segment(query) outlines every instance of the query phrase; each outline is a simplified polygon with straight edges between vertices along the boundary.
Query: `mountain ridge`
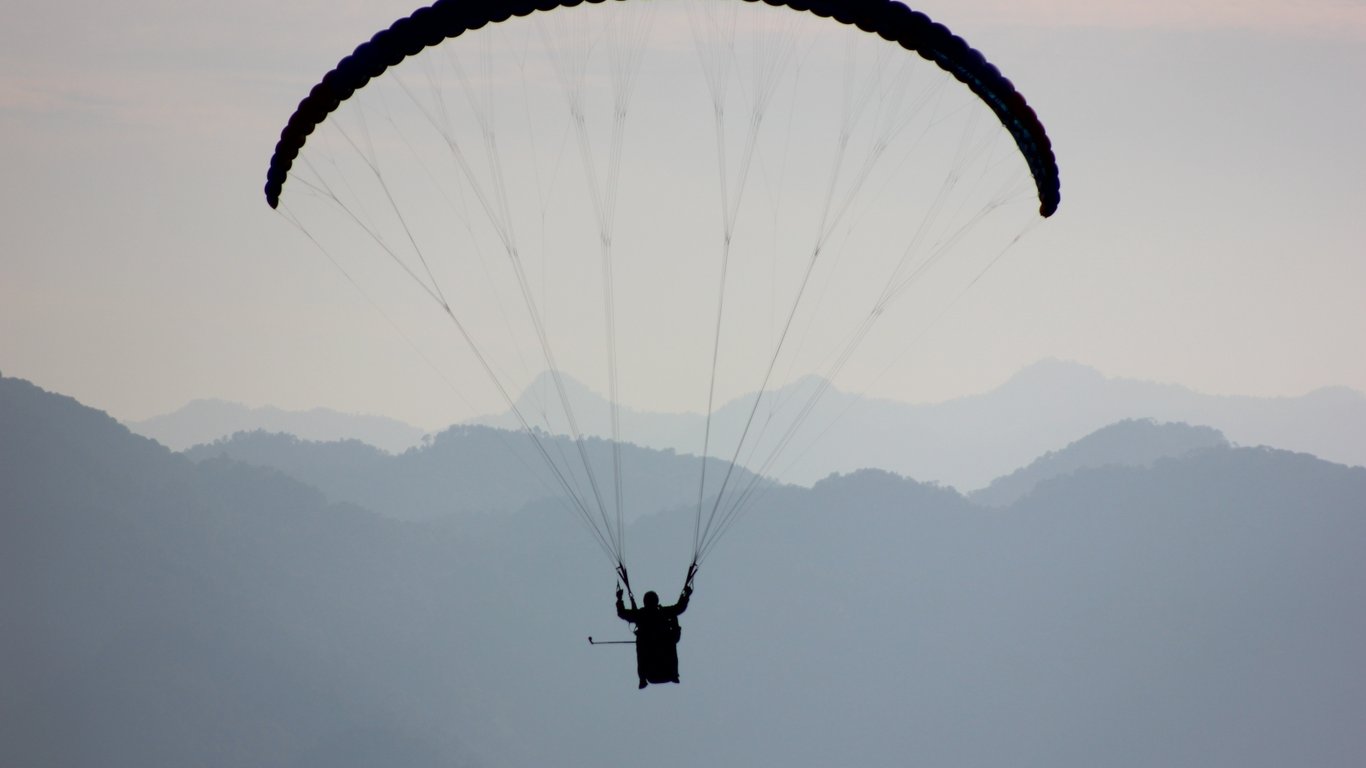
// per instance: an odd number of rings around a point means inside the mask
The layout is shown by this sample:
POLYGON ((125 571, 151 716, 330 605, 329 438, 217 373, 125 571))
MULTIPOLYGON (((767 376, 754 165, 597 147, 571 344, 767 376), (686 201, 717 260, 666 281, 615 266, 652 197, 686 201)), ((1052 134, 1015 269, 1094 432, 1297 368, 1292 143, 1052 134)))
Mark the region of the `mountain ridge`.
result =
MULTIPOLYGON (((1177 765, 1347 765, 1366 750, 1356 705, 1366 698, 1366 618, 1350 608, 1366 601, 1366 471, 1279 449, 1218 446, 1137 466, 1104 465, 1055 475, 1002 510, 979 507, 953 490, 874 469, 829 477, 809 488, 774 486, 702 566, 679 646, 683 685, 637 692, 631 655, 585 645, 583 636, 614 626, 612 572, 570 517, 548 500, 481 520, 403 521, 325 500, 322 493, 278 472, 212 456, 193 462, 73 401, 6 378, 0 380, 0 607, 9 621, 0 638, 0 764, 198 765, 324 768, 618 764, 648 753, 663 768, 691 765, 902 766, 908 757, 934 764, 1009 764, 1059 767, 1177 765)), ((636 590, 677 588, 691 524, 683 515, 643 515, 629 527, 636 590)))
MULTIPOLYGON (((1223 432, 1230 441, 1243 445, 1265 444, 1314 454, 1337 463, 1366 467, 1366 396, 1344 387, 1323 387, 1300 396, 1272 398, 1200 394, 1179 385, 1107 377, 1087 365, 1045 359, 1023 368, 994 390, 935 403, 919 404, 855 395, 833 388, 816 404, 786 452, 764 472, 778 480, 807 486, 831 473, 875 467, 969 491, 983 488, 994 479, 1020 468, 1044 452, 1068 444, 1114 422, 1137 419, 1205 425, 1223 432)), ((697 453, 702 448, 702 414, 641 414, 622 410, 623 439, 645 446, 697 453)), ((753 394, 722 405, 711 418, 712 454, 727 457, 751 411, 753 394)), ((578 384, 571 391, 590 398, 587 403, 573 404, 584 433, 607 434, 607 401, 578 384)), ((777 401, 774 420, 784 424, 784 408, 799 409, 806 400, 800 392, 823 384, 818 378, 807 377, 769 393, 768 402, 777 401)), ((528 401, 525 395, 519 406, 535 412, 548 407, 551 427, 561 423, 558 400, 528 401)), ((516 424, 510 413, 480 418, 477 423, 507 427, 516 424)), ((763 458, 769 449, 761 440, 754 454, 763 458)), ((742 458, 741 464, 755 471, 763 467, 742 458)))
POLYGON ((1162 424, 1150 419, 1120 421, 1100 429, 1060 449, 1048 452, 1011 474, 999 477, 983 488, 968 494, 968 498, 977 503, 992 507, 1007 507, 1030 492, 1041 483, 1053 478, 1083 470, 1111 466, 1149 467, 1159 460, 1185 456, 1197 451, 1231 446, 1222 434, 1213 428, 1178 424, 1162 424))
MULTIPOLYGON (((1075 441, 1107 425, 1130 418, 1210 426, 1238 445, 1272 445, 1355 466, 1366 466, 1366 395, 1344 387, 1322 387, 1294 397, 1204 395, 1177 385, 1107 377, 1086 365, 1045 359, 1023 369, 991 391, 935 403, 911 403, 853 395, 831 387, 779 453, 772 453, 793 413, 800 411, 810 391, 824 384, 810 375, 768 394, 740 465, 783 481, 808 486, 827 475, 875 467, 971 492, 1020 468, 1043 453, 1075 441)), ((292 428, 278 419, 199 425, 191 438, 162 436, 161 442, 181 450, 246 431, 284 432, 319 443, 355 438, 396 455, 422 444, 419 428, 398 424, 399 437, 381 439, 365 428, 364 417, 340 417, 325 429, 292 428)), ((698 455, 703 447, 703 415, 621 410, 621 441, 648 448, 698 455)), ((722 405, 712 417, 711 454, 728 462, 754 402, 752 394, 722 405)), ((604 438, 612 434, 606 400, 568 376, 561 377, 579 418, 582 436, 604 438)), ((524 391, 518 403, 525 413, 546 413, 543 427, 556 434, 568 434, 546 373, 524 391)), ((515 430, 521 423, 509 413, 475 418, 464 423, 515 430)), ((160 434, 150 420, 129 423, 134 430, 155 438, 160 434)), ((184 409, 157 419, 189 418, 184 409)), ((336 415, 322 408, 305 414, 336 415)))
POLYGON ((134 432, 156 440, 174 450, 180 451, 236 433, 260 430, 288 433, 304 439, 326 442, 348 439, 359 440, 387 452, 397 454, 420 444, 426 430, 385 416, 346 413, 319 407, 301 411, 287 410, 271 406, 253 407, 225 400, 208 398, 193 400, 172 412, 125 423, 134 432))
MULTIPOLYGON (((567 438, 459 424, 434 435, 421 446, 393 456, 359 441, 314 442, 279 433, 245 432, 182 452, 194 462, 219 457, 280 471, 325 492, 332 501, 344 501, 399 519, 426 520, 516 511, 531 504, 563 496, 557 476, 547 467, 544 457, 552 457, 561 476, 567 477, 588 509, 597 508, 581 457, 594 469, 599 485, 609 483, 618 455, 622 466, 622 489, 626 521, 698 501, 702 461, 699 457, 625 444, 615 452, 608 440, 587 437, 579 444, 567 438)), ((717 489, 727 467, 718 459, 708 459, 707 496, 717 489)), ((765 481, 741 469, 731 475, 731 483, 765 485, 765 481)), ((616 502, 603 498, 604 507, 616 502)))

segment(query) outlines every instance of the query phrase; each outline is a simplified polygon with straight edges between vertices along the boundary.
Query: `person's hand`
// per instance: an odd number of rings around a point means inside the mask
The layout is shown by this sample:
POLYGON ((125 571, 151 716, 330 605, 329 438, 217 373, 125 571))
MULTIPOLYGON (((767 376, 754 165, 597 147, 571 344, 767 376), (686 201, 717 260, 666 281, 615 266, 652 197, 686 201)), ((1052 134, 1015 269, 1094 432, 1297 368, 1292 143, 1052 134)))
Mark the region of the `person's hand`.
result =
POLYGON ((693 588, 691 585, 685 585, 683 592, 684 597, 688 597, 692 594, 693 588))
POLYGON ((622 600, 624 592, 622 588, 619 585, 616 590, 616 598, 618 601, 622 600))

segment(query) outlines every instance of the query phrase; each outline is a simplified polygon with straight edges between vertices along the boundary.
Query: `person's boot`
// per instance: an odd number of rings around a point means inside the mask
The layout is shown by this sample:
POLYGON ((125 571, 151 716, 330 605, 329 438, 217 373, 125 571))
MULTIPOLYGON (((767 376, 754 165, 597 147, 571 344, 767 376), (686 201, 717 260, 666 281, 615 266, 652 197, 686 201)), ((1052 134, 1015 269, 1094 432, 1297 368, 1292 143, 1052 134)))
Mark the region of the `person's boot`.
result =
POLYGON ((640 678, 638 689, 643 689, 647 687, 648 683, 644 678, 640 678))

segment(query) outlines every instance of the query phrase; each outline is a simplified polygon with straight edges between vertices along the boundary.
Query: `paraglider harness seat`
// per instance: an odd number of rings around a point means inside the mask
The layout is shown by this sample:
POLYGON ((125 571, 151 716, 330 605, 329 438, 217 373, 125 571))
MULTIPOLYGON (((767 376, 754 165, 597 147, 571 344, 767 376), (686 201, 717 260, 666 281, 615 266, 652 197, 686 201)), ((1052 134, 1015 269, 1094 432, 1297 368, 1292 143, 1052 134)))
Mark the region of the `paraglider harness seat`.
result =
POLYGON ((670 616, 662 621, 657 633, 641 633, 639 626, 635 628, 638 669, 639 676, 643 681, 655 684, 679 682, 677 644, 681 635, 681 628, 676 617, 670 616))
POLYGON ((637 669, 642 689, 648 683, 679 683, 677 648, 681 635, 681 626, 677 617, 686 610, 692 590, 691 584, 686 584, 677 604, 669 606, 660 605, 657 597, 653 592, 645 594, 645 607, 637 607, 632 594, 630 610, 626 608, 619 589, 617 597, 617 611, 619 618, 632 623, 636 641, 637 669))

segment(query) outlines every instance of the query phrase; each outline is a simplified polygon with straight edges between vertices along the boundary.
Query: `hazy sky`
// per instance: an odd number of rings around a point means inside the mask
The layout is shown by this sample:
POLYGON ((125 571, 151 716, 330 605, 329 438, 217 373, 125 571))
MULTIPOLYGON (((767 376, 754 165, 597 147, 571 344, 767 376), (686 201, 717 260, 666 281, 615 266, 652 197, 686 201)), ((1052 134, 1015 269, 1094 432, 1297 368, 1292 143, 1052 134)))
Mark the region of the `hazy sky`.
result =
MULTIPOLYGON (((1044 120, 1057 150, 1064 185, 1061 211, 995 268, 911 354, 923 375, 869 391, 906 400, 938 400, 994 387, 1019 368, 1045 356, 1078 360, 1112 375, 1172 382, 1215 394, 1293 395, 1330 384, 1366 391, 1366 112, 1366 2, 1102 2, 1031 0, 965 3, 937 0, 916 5, 969 40, 1010 76, 1044 120)), ((394 2, 209 3, 138 0, 115 4, 2 0, 0 20, 0 369, 126 418, 145 418, 203 396, 295 408, 316 406, 388 414, 431 428, 467 414, 340 277, 265 205, 260 189, 278 131, 308 87, 357 43, 413 8, 394 2)))

